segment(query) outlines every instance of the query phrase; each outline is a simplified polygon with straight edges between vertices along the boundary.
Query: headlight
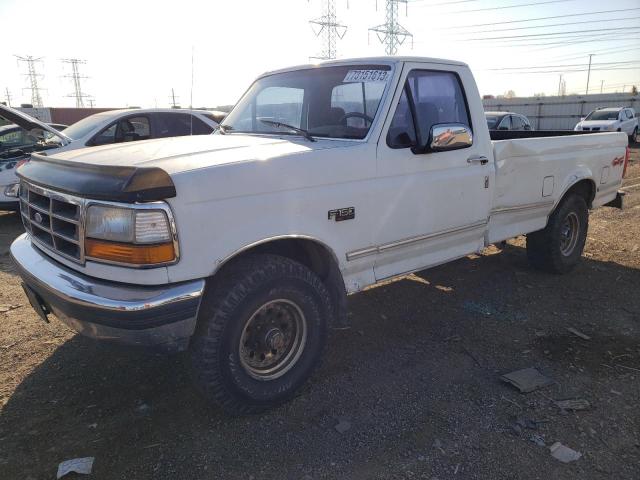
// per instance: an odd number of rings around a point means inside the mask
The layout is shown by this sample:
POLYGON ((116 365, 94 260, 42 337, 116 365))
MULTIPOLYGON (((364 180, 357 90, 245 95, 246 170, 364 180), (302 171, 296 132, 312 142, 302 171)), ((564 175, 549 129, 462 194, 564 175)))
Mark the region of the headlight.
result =
POLYGON ((15 183, 6 187, 4 191, 4 195, 8 197, 16 197, 17 199, 19 192, 19 183, 15 183))
POLYGON ((178 257, 174 247, 171 224, 166 212, 161 209, 142 209, 93 205, 87 209, 85 228, 85 253, 87 257, 120 263, 138 265, 147 265, 162 264, 172 262, 178 257))

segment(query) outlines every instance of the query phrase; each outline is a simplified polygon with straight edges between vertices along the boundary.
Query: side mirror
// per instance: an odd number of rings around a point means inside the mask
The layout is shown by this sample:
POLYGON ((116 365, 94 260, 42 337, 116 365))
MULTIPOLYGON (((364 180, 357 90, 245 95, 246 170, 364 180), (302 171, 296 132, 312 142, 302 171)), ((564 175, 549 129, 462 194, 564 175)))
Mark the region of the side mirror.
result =
POLYGON ((33 128, 28 131, 28 133, 31 137, 35 138, 39 141, 41 141, 45 140, 45 132, 43 129, 39 128, 33 128))
POLYGON ((471 131, 466 125, 457 123, 452 123, 448 124, 437 124, 432 126, 430 132, 428 142, 424 149, 425 152, 431 151, 436 152, 446 151, 467 148, 473 145, 473 139, 471 131))
POLYGON ((580 120, 581 122, 586 120, 584 119, 587 117, 581 117, 580 120))
POLYGON ((524 128, 524 130, 530 131, 531 130, 531 126, 529 125, 525 125, 524 128))

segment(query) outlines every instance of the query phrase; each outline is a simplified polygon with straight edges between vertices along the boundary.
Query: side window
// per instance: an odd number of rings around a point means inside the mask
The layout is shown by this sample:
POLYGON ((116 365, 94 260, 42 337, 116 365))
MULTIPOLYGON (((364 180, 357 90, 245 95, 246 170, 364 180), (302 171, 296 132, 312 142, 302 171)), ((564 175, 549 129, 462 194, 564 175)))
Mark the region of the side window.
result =
POLYGON ((415 70, 409 73, 407 78, 417 117, 417 125, 419 130, 421 142, 427 143, 432 125, 450 123, 461 123, 471 128, 466 100, 458 76, 452 72, 415 70))
POLYGON ((403 91, 387 134, 387 145, 391 148, 405 148, 416 145, 416 135, 414 121, 409 105, 406 88, 403 91))
POLYGON ((281 122, 301 129, 304 90, 299 88, 285 87, 268 87, 261 91, 257 97, 255 106, 257 123, 255 127, 256 130, 269 131, 278 130, 277 128, 263 123, 259 121, 260 117, 266 120, 281 122))
POLYGON ((132 117, 120 120, 118 127, 118 131, 116 132, 117 142, 122 142, 142 140, 150 138, 150 126, 148 117, 144 116, 140 116, 138 117, 132 117))
POLYGON ((521 118, 522 117, 516 116, 518 115, 513 115, 512 117, 511 115, 512 125, 512 130, 524 130, 524 124, 521 118))
POLYGON ((190 114, 184 113, 160 113, 153 116, 157 126, 157 137, 161 137, 184 136, 189 135, 193 132, 194 135, 206 134, 210 133, 214 130, 198 118, 190 114))
POLYGON ((112 124, 92 138, 93 139, 88 143, 95 146, 108 144, 115 143, 115 137, 117 126, 117 122, 112 124))
POLYGON ((511 118, 513 118, 509 115, 506 115, 502 120, 498 126, 498 130, 511 130, 512 128, 511 118))

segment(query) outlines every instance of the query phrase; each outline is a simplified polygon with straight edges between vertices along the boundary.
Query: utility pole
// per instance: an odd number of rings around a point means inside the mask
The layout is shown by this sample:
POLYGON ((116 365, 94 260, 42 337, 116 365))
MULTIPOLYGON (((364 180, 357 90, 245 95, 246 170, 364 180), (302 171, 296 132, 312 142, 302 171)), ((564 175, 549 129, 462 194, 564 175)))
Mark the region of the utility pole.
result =
MULTIPOLYGON (((396 55, 399 47, 410 37, 413 43, 413 35, 398 22, 398 8, 400 3, 405 3, 405 15, 408 15, 408 0, 385 0, 386 7, 385 23, 371 28, 368 30, 375 32, 380 42, 385 44, 385 51, 387 55, 396 55)), ((376 10, 377 8, 377 0, 376 1, 376 10)))
POLYGON ((179 108, 179 106, 177 102, 176 103, 176 98, 174 90, 174 88, 172 88, 171 91, 171 104, 173 109, 179 108))
POLYGON ((319 56, 310 58, 315 58, 325 60, 336 58, 336 52, 337 40, 343 38, 347 30, 347 26, 339 23, 336 16, 336 11, 335 0, 324 0, 324 11, 322 16, 316 19, 309 21, 316 36, 319 37, 323 34, 323 48, 319 56))
POLYGON ((604 80, 601 80, 601 85, 600 94, 604 93, 603 92, 603 90, 604 80))
POLYGON ((84 98, 89 98, 89 95, 83 93, 81 86, 81 79, 88 78, 85 76, 80 76, 79 69, 78 65, 87 63, 85 62, 87 61, 73 58, 68 59, 61 59, 62 63, 66 63, 71 65, 72 71, 71 75, 65 75, 64 78, 71 78, 73 82, 74 89, 74 93, 67 95, 67 97, 71 97, 76 99, 76 108, 84 108, 84 98))
POLYGON ((9 91, 8 87, 6 87, 5 92, 5 98, 8 106, 11 107, 11 101, 12 97, 9 91))
POLYGON ((589 60, 588 73, 586 91, 586 95, 588 95, 589 87, 590 75, 592 60, 592 56, 593 58, 594 54, 589 54, 589 60))
POLYGON ((35 67, 36 62, 42 62, 42 57, 36 58, 30 55, 24 57, 15 55, 19 62, 25 62, 27 65, 27 73, 23 75, 28 77, 30 86, 22 90, 31 90, 31 103, 34 108, 42 108, 43 104, 42 97, 40 93, 40 88, 38 84, 38 78, 42 78, 42 75, 37 73, 35 67))
POLYGON ((561 95, 562 85, 562 80, 563 74, 560 74, 559 77, 558 94, 559 97, 561 95))

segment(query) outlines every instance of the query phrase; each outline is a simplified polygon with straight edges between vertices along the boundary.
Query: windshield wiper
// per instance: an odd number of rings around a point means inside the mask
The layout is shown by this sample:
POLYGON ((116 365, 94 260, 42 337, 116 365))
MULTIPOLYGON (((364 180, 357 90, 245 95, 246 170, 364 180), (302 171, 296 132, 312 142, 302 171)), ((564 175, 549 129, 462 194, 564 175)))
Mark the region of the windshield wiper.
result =
POLYGON ((263 123, 274 126, 278 128, 285 128, 295 132, 303 136, 308 140, 312 142, 316 141, 307 130, 303 129, 287 124, 281 122, 268 120, 264 119, 258 119, 263 123))

